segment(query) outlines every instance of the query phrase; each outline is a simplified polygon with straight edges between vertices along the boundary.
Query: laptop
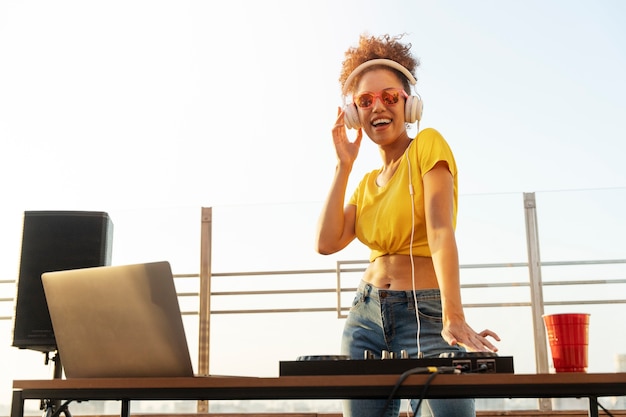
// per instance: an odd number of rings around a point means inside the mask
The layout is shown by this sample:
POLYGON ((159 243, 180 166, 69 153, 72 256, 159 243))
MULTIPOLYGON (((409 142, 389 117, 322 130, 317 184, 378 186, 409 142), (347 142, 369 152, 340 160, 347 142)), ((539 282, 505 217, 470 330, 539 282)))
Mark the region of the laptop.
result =
POLYGON ((187 377, 194 376, 170 263, 163 261, 150 263, 116 266, 104 266, 42 273, 42 282, 62 367, 67 378, 165 377, 187 377))

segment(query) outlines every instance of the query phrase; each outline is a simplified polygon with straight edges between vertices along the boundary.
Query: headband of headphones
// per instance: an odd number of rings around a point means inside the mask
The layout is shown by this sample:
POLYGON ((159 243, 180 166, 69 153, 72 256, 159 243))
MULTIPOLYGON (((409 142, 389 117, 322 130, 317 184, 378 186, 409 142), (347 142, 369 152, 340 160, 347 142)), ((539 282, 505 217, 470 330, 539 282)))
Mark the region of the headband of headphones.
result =
POLYGON ((362 72, 367 68, 376 65, 381 65, 390 67, 395 69, 403 73, 412 85, 416 85, 416 80, 409 70, 395 61, 388 59, 374 59, 365 62, 361 64, 355 68, 346 80, 343 87, 342 92, 344 96, 347 95, 349 89, 355 77, 362 72))

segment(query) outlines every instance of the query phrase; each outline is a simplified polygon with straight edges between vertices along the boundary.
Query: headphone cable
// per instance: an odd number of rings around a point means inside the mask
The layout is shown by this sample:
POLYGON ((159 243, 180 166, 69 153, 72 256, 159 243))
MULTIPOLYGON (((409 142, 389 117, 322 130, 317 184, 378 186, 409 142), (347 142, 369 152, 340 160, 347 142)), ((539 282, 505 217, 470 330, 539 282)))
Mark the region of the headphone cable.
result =
POLYGON ((415 211, 414 192, 412 180, 411 166, 408 149, 405 154, 407 165, 409 188, 411 207, 411 229, 409 251, 410 262, 411 264, 412 291, 417 327, 416 339, 417 351, 417 357, 419 358, 423 357, 420 340, 421 326, 419 315, 415 281, 415 266, 413 256, 413 246, 415 226, 415 211))

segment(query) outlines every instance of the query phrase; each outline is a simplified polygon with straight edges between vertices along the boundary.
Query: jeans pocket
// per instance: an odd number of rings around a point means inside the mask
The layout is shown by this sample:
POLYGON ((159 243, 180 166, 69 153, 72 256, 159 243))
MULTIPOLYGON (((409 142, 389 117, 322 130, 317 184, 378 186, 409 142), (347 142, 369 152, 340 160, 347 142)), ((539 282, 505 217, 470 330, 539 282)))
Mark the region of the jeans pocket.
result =
POLYGON ((440 323, 442 322, 442 308, 440 300, 425 300, 418 302, 418 312, 421 319, 429 320, 433 322, 440 323))
POLYGON ((350 311, 354 311, 358 309, 365 301, 364 293, 360 292, 357 292, 352 302, 351 306, 350 311))

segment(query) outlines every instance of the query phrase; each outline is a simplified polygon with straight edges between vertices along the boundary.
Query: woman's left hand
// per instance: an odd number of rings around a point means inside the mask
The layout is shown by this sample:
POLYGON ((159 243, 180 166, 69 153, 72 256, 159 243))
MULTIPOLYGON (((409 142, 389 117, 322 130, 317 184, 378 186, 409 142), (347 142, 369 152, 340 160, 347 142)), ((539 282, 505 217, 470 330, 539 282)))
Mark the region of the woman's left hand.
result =
POLYGON ((491 337, 497 341, 500 341, 499 336, 494 332, 488 329, 484 330, 477 334, 465 321, 460 321, 445 325, 441 333, 444 339, 452 346, 458 345, 463 347, 469 351, 484 351, 497 352, 497 347, 490 342, 487 337, 491 337))

